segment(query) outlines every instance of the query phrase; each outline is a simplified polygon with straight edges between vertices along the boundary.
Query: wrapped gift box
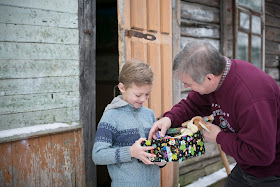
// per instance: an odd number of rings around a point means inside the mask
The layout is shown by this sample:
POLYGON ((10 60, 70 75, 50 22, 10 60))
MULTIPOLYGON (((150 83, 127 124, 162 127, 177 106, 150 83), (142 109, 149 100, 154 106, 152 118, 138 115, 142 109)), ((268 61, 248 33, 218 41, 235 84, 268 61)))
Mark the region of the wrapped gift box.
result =
POLYGON ((168 162, 181 161, 197 156, 199 156, 205 153, 205 149, 203 141, 203 137, 201 132, 198 132, 191 135, 184 136, 178 137, 180 133, 181 128, 170 128, 166 133, 167 136, 164 138, 143 141, 141 145, 144 146, 153 146, 156 148, 155 149, 148 152, 156 155, 156 157, 154 158, 150 158, 151 161, 156 162, 160 162, 164 160, 168 162))

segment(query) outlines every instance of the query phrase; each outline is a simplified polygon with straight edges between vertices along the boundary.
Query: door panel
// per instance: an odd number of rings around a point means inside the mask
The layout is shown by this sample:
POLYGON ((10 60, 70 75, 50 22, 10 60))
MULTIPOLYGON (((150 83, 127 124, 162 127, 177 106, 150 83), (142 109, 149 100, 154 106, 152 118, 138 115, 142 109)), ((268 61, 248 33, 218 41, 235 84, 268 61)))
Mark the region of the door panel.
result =
POLYGON ((172 106, 172 44, 171 21, 171 0, 124 0, 119 2, 118 8, 119 28, 120 37, 119 41, 120 61, 120 69, 125 62, 133 58, 142 60, 150 64, 154 73, 154 85, 149 101, 143 106, 147 106, 155 112, 157 118, 160 118, 165 111, 169 110, 172 106), (132 30, 140 32, 144 34, 151 34, 157 38, 153 41, 133 36, 123 36, 125 30, 132 30))

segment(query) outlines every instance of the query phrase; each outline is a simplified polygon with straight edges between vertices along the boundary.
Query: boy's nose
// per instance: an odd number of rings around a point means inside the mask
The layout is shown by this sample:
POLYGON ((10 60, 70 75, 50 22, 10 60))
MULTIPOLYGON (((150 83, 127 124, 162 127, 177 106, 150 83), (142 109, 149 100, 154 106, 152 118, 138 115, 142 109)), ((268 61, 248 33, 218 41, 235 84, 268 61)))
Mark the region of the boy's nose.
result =
POLYGON ((140 101, 143 102, 147 100, 149 98, 146 96, 141 96, 140 101))

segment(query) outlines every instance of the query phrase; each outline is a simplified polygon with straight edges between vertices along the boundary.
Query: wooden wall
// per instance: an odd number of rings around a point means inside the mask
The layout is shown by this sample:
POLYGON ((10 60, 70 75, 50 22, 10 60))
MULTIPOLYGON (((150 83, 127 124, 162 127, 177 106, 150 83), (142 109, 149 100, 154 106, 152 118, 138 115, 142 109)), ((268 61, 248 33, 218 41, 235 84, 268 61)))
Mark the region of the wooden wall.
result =
POLYGON ((265 59, 265 72, 275 79, 277 81, 279 86, 280 86, 279 66, 280 46, 280 3, 279 1, 271 0, 266 0, 265 3, 265 59))
POLYGON ((0 130, 4 130, 40 124, 46 124, 58 122, 68 123, 79 121, 79 43, 78 18, 78 0, 60 0, 56 1, 52 0, 45 1, 27 0, 18 1, 2 0, 0 2, 0 107, 0 130))
POLYGON ((24 187, 35 186, 78 186, 76 187, 86 186, 85 183, 84 146, 83 141, 82 131, 80 128, 79 130, 58 134, 49 135, 12 142, 4 143, 0 144, 0 186, 20 186, 24 187))

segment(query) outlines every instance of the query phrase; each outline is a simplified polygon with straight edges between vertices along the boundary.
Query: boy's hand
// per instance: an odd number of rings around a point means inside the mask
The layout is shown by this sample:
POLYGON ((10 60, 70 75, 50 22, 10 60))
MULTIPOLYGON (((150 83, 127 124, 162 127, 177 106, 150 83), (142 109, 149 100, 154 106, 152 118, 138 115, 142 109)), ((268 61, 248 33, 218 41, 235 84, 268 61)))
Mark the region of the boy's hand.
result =
POLYGON ((164 137, 167 130, 168 129, 171 127, 171 122, 170 118, 166 117, 164 117, 159 120, 155 122, 150 130, 149 134, 149 138, 147 139, 157 139, 157 133, 161 128, 160 136, 163 137, 164 137))
POLYGON ((138 159, 142 161, 143 163, 148 164, 155 164, 149 160, 148 157, 156 157, 156 155, 149 153, 146 152, 146 151, 154 149, 154 147, 152 146, 145 147, 141 146, 141 142, 146 140, 146 138, 141 138, 139 139, 132 145, 130 149, 130 153, 131 157, 137 158, 138 159))

